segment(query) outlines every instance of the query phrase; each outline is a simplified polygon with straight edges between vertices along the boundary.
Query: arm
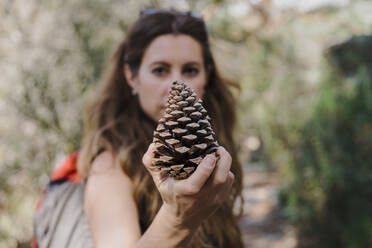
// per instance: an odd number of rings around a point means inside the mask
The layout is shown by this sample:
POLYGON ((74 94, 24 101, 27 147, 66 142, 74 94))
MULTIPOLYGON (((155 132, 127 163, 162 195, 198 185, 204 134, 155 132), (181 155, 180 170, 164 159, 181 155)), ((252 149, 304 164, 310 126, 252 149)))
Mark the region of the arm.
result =
POLYGON ((191 237, 192 233, 191 229, 181 228, 177 228, 176 219, 169 215, 168 211, 163 206, 158 213, 153 222, 141 239, 140 227, 138 221, 138 214, 135 202, 132 196, 132 183, 128 176, 124 174, 122 170, 109 153, 106 152, 99 155, 92 164, 92 170, 87 183, 85 195, 85 211, 92 235, 93 242, 96 248, 103 247, 156 247, 156 243, 161 247, 176 247, 184 243, 191 237))
POLYGON ((115 163, 112 155, 108 152, 103 152, 94 161, 88 179, 85 191, 84 208, 85 212, 92 236, 93 242, 96 248, 105 247, 133 247, 136 242, 140 237, 140 227, 138 221, 138 214, 135 202, 132 196, 132 184, 129 178, 122 171, 118 163, 115 163))
POLYGON ((155 183, 163 198, 163 205, 152 223, 141 237, 136 205, 132 196, 132 184, 129 178, 122 171, 119 165, 115 163, 109 153, 103 153, 95 160, 92 166, 92 174, 89 178, 86 189, 85 210, 91 230, 94 243, 96 247, 158 247, 183 247, 187 245, 193 234, 202 221, 212 214, 227 196, 230 191, 233 178, 233 174, 229 172, 231 160, 222 147, 219 151, 221 158, 216 167, 214 155, 211 160, 205 159, 188 179, 179 181, 168 178, 163 178, 159 171, 151 166, 152 146, 145 155, 143 161, 153 177, 155 183))

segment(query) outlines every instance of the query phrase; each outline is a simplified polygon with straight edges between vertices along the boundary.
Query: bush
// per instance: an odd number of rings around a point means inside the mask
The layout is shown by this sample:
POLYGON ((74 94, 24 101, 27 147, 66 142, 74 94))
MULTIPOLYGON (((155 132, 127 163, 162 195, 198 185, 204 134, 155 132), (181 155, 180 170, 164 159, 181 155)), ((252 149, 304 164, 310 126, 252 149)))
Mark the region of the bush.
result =
POLYGON ((312 117, 302 129, 300 133, 302 137, 293 156, 293 161, 289 170, 291 178, 286 188, 282 190, 281 198, 292 220, 298 228, 299 247, 342 248, 372 247, 372 124, 372 79, 368 64, 361 62, 353 74, 347 78, 342 76, 339 72, 331 71, 324 81, 318 103, 316 104, 312 117))

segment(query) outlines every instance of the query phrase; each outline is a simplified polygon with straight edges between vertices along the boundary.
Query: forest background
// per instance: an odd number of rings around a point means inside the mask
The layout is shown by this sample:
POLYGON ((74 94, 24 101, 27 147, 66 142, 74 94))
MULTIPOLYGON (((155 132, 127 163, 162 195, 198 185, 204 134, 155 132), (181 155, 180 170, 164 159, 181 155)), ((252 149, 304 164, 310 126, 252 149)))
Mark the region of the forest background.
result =
POLYGON ((235 92, 239 100, 239 125, 236 134, 240 150, 240 158, 246 168, 255 163, 267 172, 275 172, 280 179, 276 197, 279 209, 296 231, 297 247, 372 247, 372 210, 368 200, 372 198, 372 154, 372 88, 371 84, 372 66, 372 2, 365 0, 294 1, 288 0, 180 0, 176 1, 160 0, 0 0, 0 220, 0 247, 16 247, 32 238, 32 217, 38 197, 48 182, 51 171, 70 153, 79 149, 82 132, 82 111, 110 55, 143 8, 173 7, 183 10, 193 10, 202 14, 209 28, 213 50, 222 75, 241 84, 241 92, 235 92))

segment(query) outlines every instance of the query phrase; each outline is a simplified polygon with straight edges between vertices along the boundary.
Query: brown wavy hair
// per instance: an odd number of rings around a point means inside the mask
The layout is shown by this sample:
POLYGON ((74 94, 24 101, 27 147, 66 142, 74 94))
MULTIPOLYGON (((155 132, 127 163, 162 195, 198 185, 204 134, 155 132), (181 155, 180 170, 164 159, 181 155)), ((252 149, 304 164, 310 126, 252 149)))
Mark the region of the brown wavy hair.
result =
POLYGON ((231 171, 235 174, 235 179, 230 197, 216 212, 213 216, 204 221, 191 242, 190 247, 243 247, 238 222, 238 218, 241 213, 242 199, 242 173, 232 135, 235 121, 235 101, 230 87, 236 85, 223 79, 218 72, 209 46, 207 30, 204 21, 190 12, 182 12, 171 9, 155 11, 150 14, 142 14, 118 47, 111 60, 96 96, 87 109, 84 122, 84 136, 78 162, 79 171, 84 175, 88 177, 92 161, 102 149, 111 152, 115 158, 119 160, 124 173, 130 177, 134 186, 133 196, 140 214, 139 219, 142 233, 148 228, 162 204, 160 195, 156 188, 150 175, 142 164, 142 157, 152 140, 152 134, 157 124, 144 113, 140 106, 138 97, 131 94, 131 89, 127 82, 123 72, 124 65, 128 64, 133 74, 137 75, 145 50, 156 37, 166 34, 183 34, 188 35, 198 41, 202 48, 205 68, 209 73, 203 96, 203 102, 212 120, 212 124, 220 144, 229 151, 233 159, 231 171), (240 212, 234 213, 233 208, 239 199, 240 212))

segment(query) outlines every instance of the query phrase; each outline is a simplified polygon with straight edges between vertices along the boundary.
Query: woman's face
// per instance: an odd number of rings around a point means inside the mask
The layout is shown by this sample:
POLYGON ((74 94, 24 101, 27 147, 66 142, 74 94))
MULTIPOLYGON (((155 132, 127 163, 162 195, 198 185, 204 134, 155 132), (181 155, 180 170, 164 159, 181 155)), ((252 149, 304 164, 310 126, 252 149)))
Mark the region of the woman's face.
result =
POLYGON ((155 121, 159 120, 164 113, 166 103, 170 86, 173 81, 180 80, 191 87, 195 92, 199 98, 202 98, 207 79, 207 74, 205 69, 201 46, 198 41, 187 35, 180 34, 176 35, 172 34, 168 34, 159 36, 152 41, 145 51, 137 75, 134 77, 127 66, 125 72, 128 83, 138 95, 140 104, 143 110, 155 121))

